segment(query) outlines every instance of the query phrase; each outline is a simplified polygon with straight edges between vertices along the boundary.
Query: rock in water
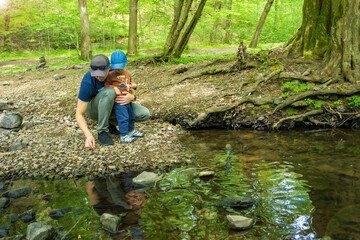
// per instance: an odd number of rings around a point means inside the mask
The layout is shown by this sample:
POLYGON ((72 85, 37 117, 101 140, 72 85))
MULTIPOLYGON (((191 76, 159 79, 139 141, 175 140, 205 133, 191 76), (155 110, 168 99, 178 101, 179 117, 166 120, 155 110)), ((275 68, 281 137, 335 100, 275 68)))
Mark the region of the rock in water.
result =
POLYGON ((105 213, 101 215, 100 221, 104 229, 112 233, 117 233, 119 232, 119 228, 121 224, 121 218, 117 216, 106 213, 105 213))
POLYGON ((245 230, 251 228, 254 222, 255 221, 251 218, 249 218, 239 215, 227 215, 227 217, 228 223, 230 228, 238 230, 245 230))
POLYGON ((54 231, 53 227, 49 225, 40 223, 32 223, 28 225, 27 230, 27 234, 26 239, 29 240, 40 240, 51 239, 52 234, 53 236, 54 231))
POLYGON ((156 174, 151 172, 147 172, 145 171, 133 179, 133 181, 134 185, 143 186, 151 186, 155 184, 156 182, 160 180, 160 177, 156 174))

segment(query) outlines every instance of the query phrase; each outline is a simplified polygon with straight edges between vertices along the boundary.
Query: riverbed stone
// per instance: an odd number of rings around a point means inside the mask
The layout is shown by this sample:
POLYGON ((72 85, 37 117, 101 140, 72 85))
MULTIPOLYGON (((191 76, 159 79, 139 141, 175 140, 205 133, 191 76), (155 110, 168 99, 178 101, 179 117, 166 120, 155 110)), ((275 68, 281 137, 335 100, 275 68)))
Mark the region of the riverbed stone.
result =
POLYGON ((0 229, 0 238, 3 238, 8 237, 8 231, 0 229))
POLYGON ((33 209, 31 209, 25 212, 20 215, 21 220, 25 223, 27 223, 31 222, 35 220, 35 211, 34 213, 33 209))
POLYGON ((54 231, 53 227, 49 225, 36 222, 28 225, 27 230, 27 234, 26 239, 29 240, 41 240, 50 239, 54 232, 54 231))
POLYGON ((26 186, 21 187, 16 189, 13 189, 8 191, 3 194, 3 197, 12 198, 16 199, 22 197, 27 196, 31 191, 30 187, 26 185, 26 186))
POLYGON ((156 174, 152 172, 149 172, 145 171, 143 172, 133 179, 133 184, 136 186, 146 186, 144 187, 152 186, 158 181, 162 179, 156 174))
POLYGON ((15 128, 19 127, 22 123, 23 117, 18 113, 2 113, 4 114, 0 114, 0 128, 12 129, 15 128))
POLYGON ((235 210, 243 210, 252 207, 254 203, 254 200, 248 197, 244 196, 235 195, 231 195, 226 197, 220 201, 219 205, 223 207, 230 207, 234 209, 235 210))
POLYGON ((245 230, 251 228, 254 222, 255 221, 251 218, 246 217, 239 215, 226 215, 228 222, 230 228, 232 229, 241 230, 245 230))
POLYGON ((0 182, 0 190, 5 190, 5 184, 0 182))
POLYGON ((11 201, 7 198, 4 197, 0 198, 0 208, 7 208, 9 206, 10 202, 11 201))
POLYGON ((16 213, 13 213, 9 214, 7 220, 9 221, 7 222, 13 223, 17 222, 20 218, 18 214, 16 213))
POLYGON ((106 213, 105 213, 101 215, 100 221, 104 229, 112 233, 118 233, 121 225, 121 218, 118 216, 106 213))
POLYGON ((23 149, 27 147, 27 144, 23 142, 17 142, 15 143, 10 146, 8 151, 10 152, 19 150, 23 149))
POLYGON ((9 109, 9 104, 6 102, 2 102, 1 100, 0 105, 0 111, 7 110, 9 109))
POLYGON ((70 207, 66 207, 68 208, 56 209, 51 210, 50 215, 51 218, 57 220, 63 217, 64 217, 64 215, 72 210, 72 208, 70 207))
POLYGON ((199 173, 199 177, 213 177, 215 174, 215 172, 213 171, 202 171, 199 173))

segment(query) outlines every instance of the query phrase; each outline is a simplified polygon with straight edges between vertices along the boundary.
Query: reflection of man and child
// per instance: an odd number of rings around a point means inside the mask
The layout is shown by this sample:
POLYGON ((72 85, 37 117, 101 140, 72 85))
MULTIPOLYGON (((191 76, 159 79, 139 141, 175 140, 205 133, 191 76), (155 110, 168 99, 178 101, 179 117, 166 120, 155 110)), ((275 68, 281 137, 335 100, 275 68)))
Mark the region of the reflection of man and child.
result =
POLYGON ((108 213, 116 215, 127 212, 127 216, 123 220, 128 224, 136 224, 139 218, 140 218, 138 210, 142 209, 146 202, 146 194, 144 193, 134 191, 132 185, 131 176, 125 176, 123 177, 110 177, 103 178, 97 177, 92 180, 85 183, 85 187, 90 200, 91 206, 92 204, 94 210, 100 215, 104 213, 108 213))
POLYGON ((138 86, 132 82, 130 73, 124 69, 127 62, 127 58, 123 51, 115 51, 111 56, 111 63, 106 55, 100 54, 93 57, 91 61, 91 70, 85 74, 82 80, 79 92, 76 113, 76 119, 79 126, 86 138, 85 143, 85 147, 95 149, 95 139, 89 129, 85 118, 85 114, 90 118, 98 122, 98 140, 101 145, 113 145, 114 142, 109 134, 120 135, 120 141, 127 143, 133 142, 139 137, 143 137, 145 134, 135 129, 134 123, 147 120, 150 116, 149 110, 145 107, 135 103, 136 97, 133 92, 138 86), (118 131, 116 125, 120 126, 118 131))

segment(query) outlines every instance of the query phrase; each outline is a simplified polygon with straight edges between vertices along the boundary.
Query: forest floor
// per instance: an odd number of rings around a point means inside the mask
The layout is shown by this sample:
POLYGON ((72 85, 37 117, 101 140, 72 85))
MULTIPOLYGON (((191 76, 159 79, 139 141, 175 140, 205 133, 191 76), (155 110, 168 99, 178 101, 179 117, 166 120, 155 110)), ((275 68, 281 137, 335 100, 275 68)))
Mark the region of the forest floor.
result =
MULTIPOLYGON (((346 99, 332 94, 323 93, 327 84, 320 82, 311 82, 303 80, 311 74, 310 67, 321 63, 294 60, 290 62, 283 61, 275 56, 271 57, 260 53, 251 61, 241 65, 236 57, 212 60, 184 65, 156 64, 150 59, 131 61, 127 67, 138 86, 136 94, 138 98, 137 102, 147 107, 152 115, 151 119, 143 123, 137 123, 136 128, 144 132, 146 136, 130 144, 121 143, 118 136, 114 137, 115 145, 104 147, 97 144, 95 150, 84 149, 84 137, 75 120, 75 113, 78 91, 82 77, 89 70, 87 65, 77 68, 41 69, 16 73, 0 78, 0 102, 6 103, 9 109, 2 112, 19 112, 24 118, 23 128, 15 131, 0 129, 0 178, 25 177, 60 177, 69 178, 87 175, 114 174, 129 171, 164 169, 176 165, 193 162, 194 157, 181 143, 177 137, 188 133, 183 129, 210 127, 237 129, 245 127, 260 130, 301 127, 319 128, 330 127, 355 127, 359 126, 357 113, 351 107, 350 103, 345 104, 346 99), (297 94, 304 92, 319 93, 296 99, 297 94), (55 74, 62 74, 66 77, 59 80, 53 79, 55 74), (18 151, 8 151, 15 146, 22 146, 18 151)), ((8 67, 9 65, 38 63, 39 60, 0 61, 0 67, 8 67)), ((89 120, 89 127, 96 137, 96 123, 89 120)), ((206 49, 202 51, 237 51, 233 49, 206 49)))

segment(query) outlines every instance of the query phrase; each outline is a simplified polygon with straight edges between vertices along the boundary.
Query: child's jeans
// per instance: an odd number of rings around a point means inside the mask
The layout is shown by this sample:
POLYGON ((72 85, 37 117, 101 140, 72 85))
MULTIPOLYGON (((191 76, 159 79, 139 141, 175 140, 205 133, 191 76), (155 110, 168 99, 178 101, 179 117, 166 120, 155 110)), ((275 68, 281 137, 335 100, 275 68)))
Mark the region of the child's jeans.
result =
POLYGON ((120 134, 120 136, 123 136, 128 135, 129 132, 134 131, 134 127, 135 117, 134 111, 132 107, 132 104, 121 105, 118 103, 114 103, 114 109, 119 128, 120 134))

